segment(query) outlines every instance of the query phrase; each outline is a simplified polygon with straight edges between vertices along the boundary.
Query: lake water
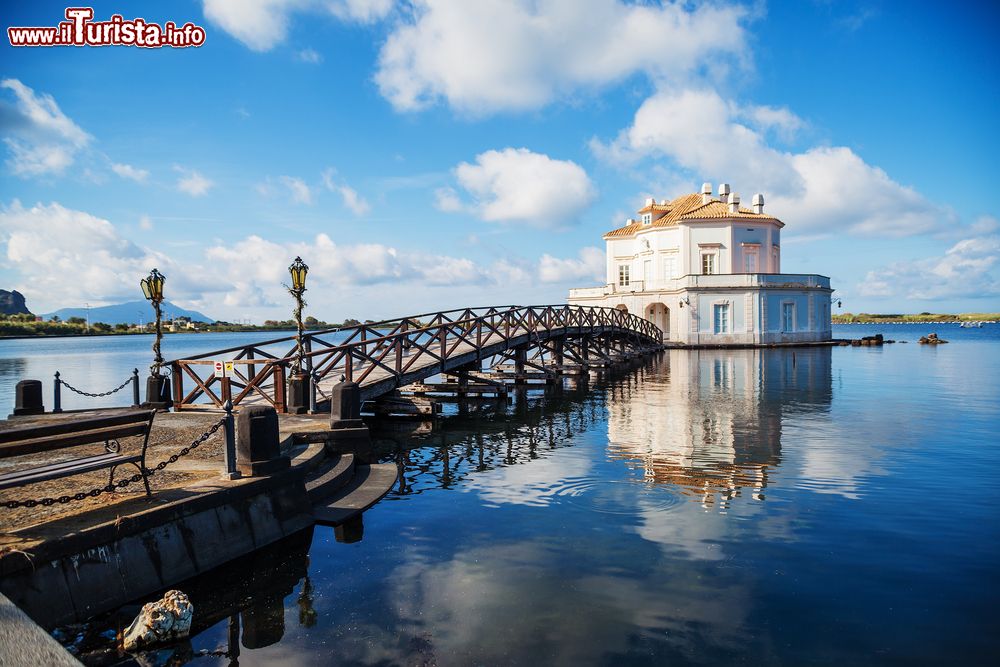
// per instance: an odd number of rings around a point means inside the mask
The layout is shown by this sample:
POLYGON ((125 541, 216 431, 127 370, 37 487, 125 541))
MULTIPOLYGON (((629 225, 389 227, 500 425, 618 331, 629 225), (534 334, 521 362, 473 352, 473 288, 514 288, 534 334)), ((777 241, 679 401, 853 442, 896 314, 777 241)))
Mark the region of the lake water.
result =
MULTIPOLYGON (((520 395, 507 410, 445 417, 431 432, 416 424, 376 434, 383 459, 403 468, 403 482, 365 516, 362 541, 338 544, 332 530, 319 527, 182 586, 196 602, 196 635, 177 654, 200 664, 228 664, 228 659, 198 653, 226 648, 230 614, 242 615, 241 665, 390 664, 910 665, 991 664, 1000 653, 1000 558, 1000 324, 964 330, 954 325, 835 326, 838 338, 880 333, 909 344, 786 350, 669 351, 646 365, 594 383, 587 391, 571 388, 520 395), (916 338, 933 330, 952 343, 935 347, 916 345, 916 338)), ((0 403, 12 405, 12 385, 22 377, 98 373, 112 387, 148 356, 148 339, 124 338, 0 341, 0 403)), ((116 627, 136 612, 134 605, 83 626, 57 629, 56 636, 97 665, 119 660, 105 651, 116 627)), ((169 358, 243 342, 244 337, 168 336, 164 355, 169 358)))

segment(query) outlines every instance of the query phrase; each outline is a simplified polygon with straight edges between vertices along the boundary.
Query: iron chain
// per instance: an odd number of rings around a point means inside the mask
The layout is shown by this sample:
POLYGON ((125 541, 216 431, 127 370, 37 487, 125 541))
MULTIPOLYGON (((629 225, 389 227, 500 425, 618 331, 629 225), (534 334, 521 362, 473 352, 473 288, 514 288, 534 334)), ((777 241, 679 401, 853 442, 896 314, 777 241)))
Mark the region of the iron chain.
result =
POLYGON ((102 397, 114 394, 133 382, 133 378, 129 377, 128 379, 116 388, 102 393, 91 393, 80 390, 74 387, 63 380, 59 379, 59 383, 75 393, 88 397, 102 397))
MULTIPOLYGON (((31 508, 41 505, 47 507, 57 504, 65 504, 75 500, 79 501, 89 497, 95 497, 106 492, 113 492, 119 488, 124 488, 143 479, 143 473, 141 472, 115 482, 84 492, 79 492, 73 495, 64 495, 57 497, 49 497, 37 499, 3 501, 3 506, 9 509, 15 509, 21 507, 31 508)), ((190 444, 160 463, 155 468, 146 468, 144 472, 147 479, 198 447, 214 435, 226 422, 226 418, 222 418, 190 444)))

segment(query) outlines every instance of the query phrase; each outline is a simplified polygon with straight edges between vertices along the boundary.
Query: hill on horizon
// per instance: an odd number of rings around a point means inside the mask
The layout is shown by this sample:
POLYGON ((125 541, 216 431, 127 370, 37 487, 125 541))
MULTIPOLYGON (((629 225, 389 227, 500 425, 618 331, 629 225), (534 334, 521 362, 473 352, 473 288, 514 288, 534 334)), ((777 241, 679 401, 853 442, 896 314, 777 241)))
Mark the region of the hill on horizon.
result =
MULTIPOLYGON (((101 322, 113 325, 121 323, 128 324, 138 324, 140 319, 145 323, 151 321, 154 317, 154 312, 151 304, 143 299, 130 302, 89 308, 90 323, 101 322)), ((176 317, 188 317, 192 320, 211 323, 217 320, 197 311, 184 309, 168 301, 164 301, 161 306, 164 319, 170 319, 176 317)), ((53 316, 57 316, 64 321, 71 317, 87 318, 89 311, 85 308, 77 307, 75 308, 63 308, 40 316, 47 320, 53 316)))

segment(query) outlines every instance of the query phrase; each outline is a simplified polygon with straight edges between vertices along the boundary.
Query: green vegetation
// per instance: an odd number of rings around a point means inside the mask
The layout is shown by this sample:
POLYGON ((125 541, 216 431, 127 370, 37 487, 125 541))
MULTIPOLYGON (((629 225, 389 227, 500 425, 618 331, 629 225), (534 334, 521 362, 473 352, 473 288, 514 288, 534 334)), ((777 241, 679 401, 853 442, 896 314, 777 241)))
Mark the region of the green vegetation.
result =
POLYGON ((847 313, 832 315, 832 322, 836 324, 859 323, 875 323, 908 322, 916 323, 925 322, 950 322, 973 321, 1000 321, 1000 313, 973 313, 951 314, 935 314, 927 312, 916 314, 877 314, 861 313, 857 314, 847 313))

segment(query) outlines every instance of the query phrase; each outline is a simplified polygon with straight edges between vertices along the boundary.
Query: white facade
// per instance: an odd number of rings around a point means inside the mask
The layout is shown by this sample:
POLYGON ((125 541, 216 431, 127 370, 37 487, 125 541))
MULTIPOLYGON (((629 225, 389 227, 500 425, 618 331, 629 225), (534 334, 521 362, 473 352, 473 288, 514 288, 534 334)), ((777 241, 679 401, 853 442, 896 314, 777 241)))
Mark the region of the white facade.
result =
POLYGON ((781 254, 780 235, 784 222, 763 213, 763 196, 754 195, 752 210, 739 207, 739 195, 730 193, 728 184, 720 184, 718 196, 713 197, 710 184, 704 184, 702 194, 683 195, 669 202, 649 199, 636 220, 606 234, 607 270, 605 286, 571 289, 568 303, 619 308, 645 317, 662 329, 666 341, 689 345, 760 345, 825 341, 831 338, 829 278, 815 274, 780 274, 781 254))

